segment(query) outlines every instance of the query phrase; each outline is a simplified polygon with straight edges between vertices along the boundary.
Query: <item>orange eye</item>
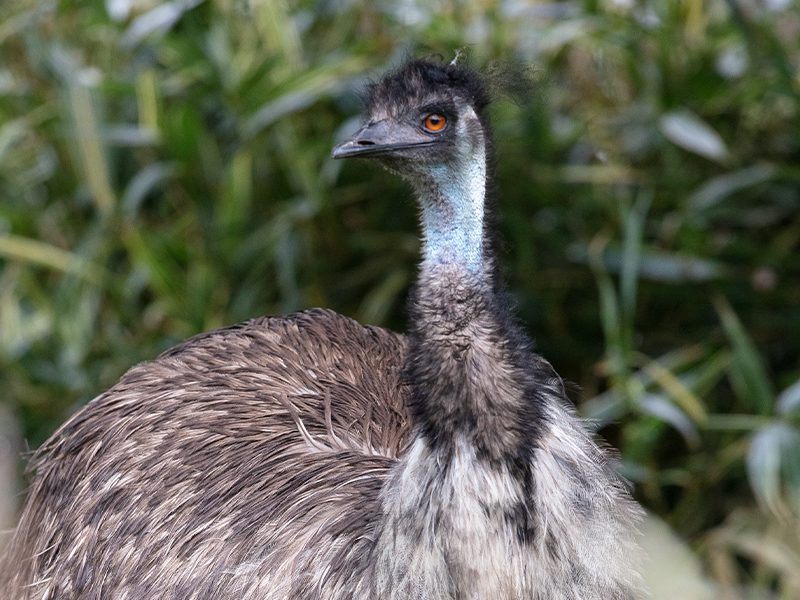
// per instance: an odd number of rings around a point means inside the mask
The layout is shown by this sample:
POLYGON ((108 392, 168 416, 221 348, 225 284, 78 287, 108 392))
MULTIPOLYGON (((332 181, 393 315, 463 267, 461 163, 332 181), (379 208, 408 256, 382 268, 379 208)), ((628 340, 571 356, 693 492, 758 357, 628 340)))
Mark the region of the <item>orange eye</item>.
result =
POLYGON ((442 131, 445 127, 447 122, 446 118, 440 114, 433 113, 424 118, 423 126, 426 131, 433 132, 438 132, 442 131))

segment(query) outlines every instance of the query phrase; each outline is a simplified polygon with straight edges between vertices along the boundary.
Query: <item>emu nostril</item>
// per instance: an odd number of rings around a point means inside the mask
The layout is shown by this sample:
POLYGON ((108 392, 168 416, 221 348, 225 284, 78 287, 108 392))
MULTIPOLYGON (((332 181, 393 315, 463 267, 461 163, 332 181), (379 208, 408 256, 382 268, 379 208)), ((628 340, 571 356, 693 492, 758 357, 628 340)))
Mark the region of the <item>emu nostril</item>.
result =
POLYGON ((366 140, 358 140, 357 143, 360 146, 371 146, 376 144, 372 141, 366 140))

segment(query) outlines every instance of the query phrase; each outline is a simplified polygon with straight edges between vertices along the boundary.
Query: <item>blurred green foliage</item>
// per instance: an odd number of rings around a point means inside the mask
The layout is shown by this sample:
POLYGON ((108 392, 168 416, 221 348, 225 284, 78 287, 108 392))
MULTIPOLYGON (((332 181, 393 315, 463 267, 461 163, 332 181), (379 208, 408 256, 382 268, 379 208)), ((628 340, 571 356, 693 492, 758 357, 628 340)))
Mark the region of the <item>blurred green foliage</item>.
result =
POLYGON ((800 7, 781 0, 390 1, 354 0, 4 0, 0 12, 0 398, 18 418, 28 444, 38 446, 69 413, 112 384, 128 367, 195 333, 258 315, 325 305, 363 321, 403 329, 405 295, 414 277, 418 248, 414 207, 401 183, 377 170, 329 160, 330 148, 357 124, 359 84, 410 54, 451 53, 466 45, 476 66, 512 59, 532 66, 538 89, 522 102, 499 101, 493 109, 508 280, 524 320, 543 352, 566 378, 581 386, 575 401, 617 448, 639 499, 693 545, 728 598, 749 589, 780 598, 800 598, 800 118, 800 7))

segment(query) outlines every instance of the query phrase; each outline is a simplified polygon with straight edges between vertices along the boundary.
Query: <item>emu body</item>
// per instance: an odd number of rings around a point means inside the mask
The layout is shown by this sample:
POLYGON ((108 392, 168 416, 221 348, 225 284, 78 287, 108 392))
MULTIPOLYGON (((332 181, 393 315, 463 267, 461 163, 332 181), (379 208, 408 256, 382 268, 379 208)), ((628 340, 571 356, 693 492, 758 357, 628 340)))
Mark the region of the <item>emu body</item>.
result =
POLYGON ((369 122, 351 139, 334 149, 334 157, 369 156, 410 181, 420 206, 424 248, 418 281, 411 300, 411 329, 405 337, 319 309, 284 317, 262 318, 193 338, 154 360, 131 369, 119 383, 78 412, 35 454, 29 498, 0 572, 0 582, 11 600, 117 598, 305 600, 629 600, 636 596, 634 528, 639 512, 606 458, 569 409, 560 378, 532 346, 514 319, 499 275, 492 242, 491 139, 485 111, 489 99, 477 74, 463 67, 414 60, 369 88, 369 122))

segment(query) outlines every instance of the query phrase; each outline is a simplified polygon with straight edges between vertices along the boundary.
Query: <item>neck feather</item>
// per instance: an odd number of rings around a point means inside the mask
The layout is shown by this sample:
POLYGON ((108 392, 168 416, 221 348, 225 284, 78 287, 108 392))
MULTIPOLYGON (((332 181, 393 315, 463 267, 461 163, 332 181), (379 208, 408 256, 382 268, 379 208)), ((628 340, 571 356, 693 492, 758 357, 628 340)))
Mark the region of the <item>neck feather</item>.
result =
POLYGON ((529 460, 540 421, 536 389, 540 374, 533 369, 530 342, 514 321, 502 286, 495 271, 486 212, 488 172, 485 139, 472 137, 472 148, 459 148, 458 158, 445 169, 433 170, 426 186, 417 190, 421 207, 424 242, 423 258, 418 281, 412 297, 410 343, 405 372, 412 389, 409 408, 419 434, 426 444, 443 448, 446 452, 458 447, 460 440, 474 448, 477 454, 521 469, 521 477, 525 480, 529 460))

